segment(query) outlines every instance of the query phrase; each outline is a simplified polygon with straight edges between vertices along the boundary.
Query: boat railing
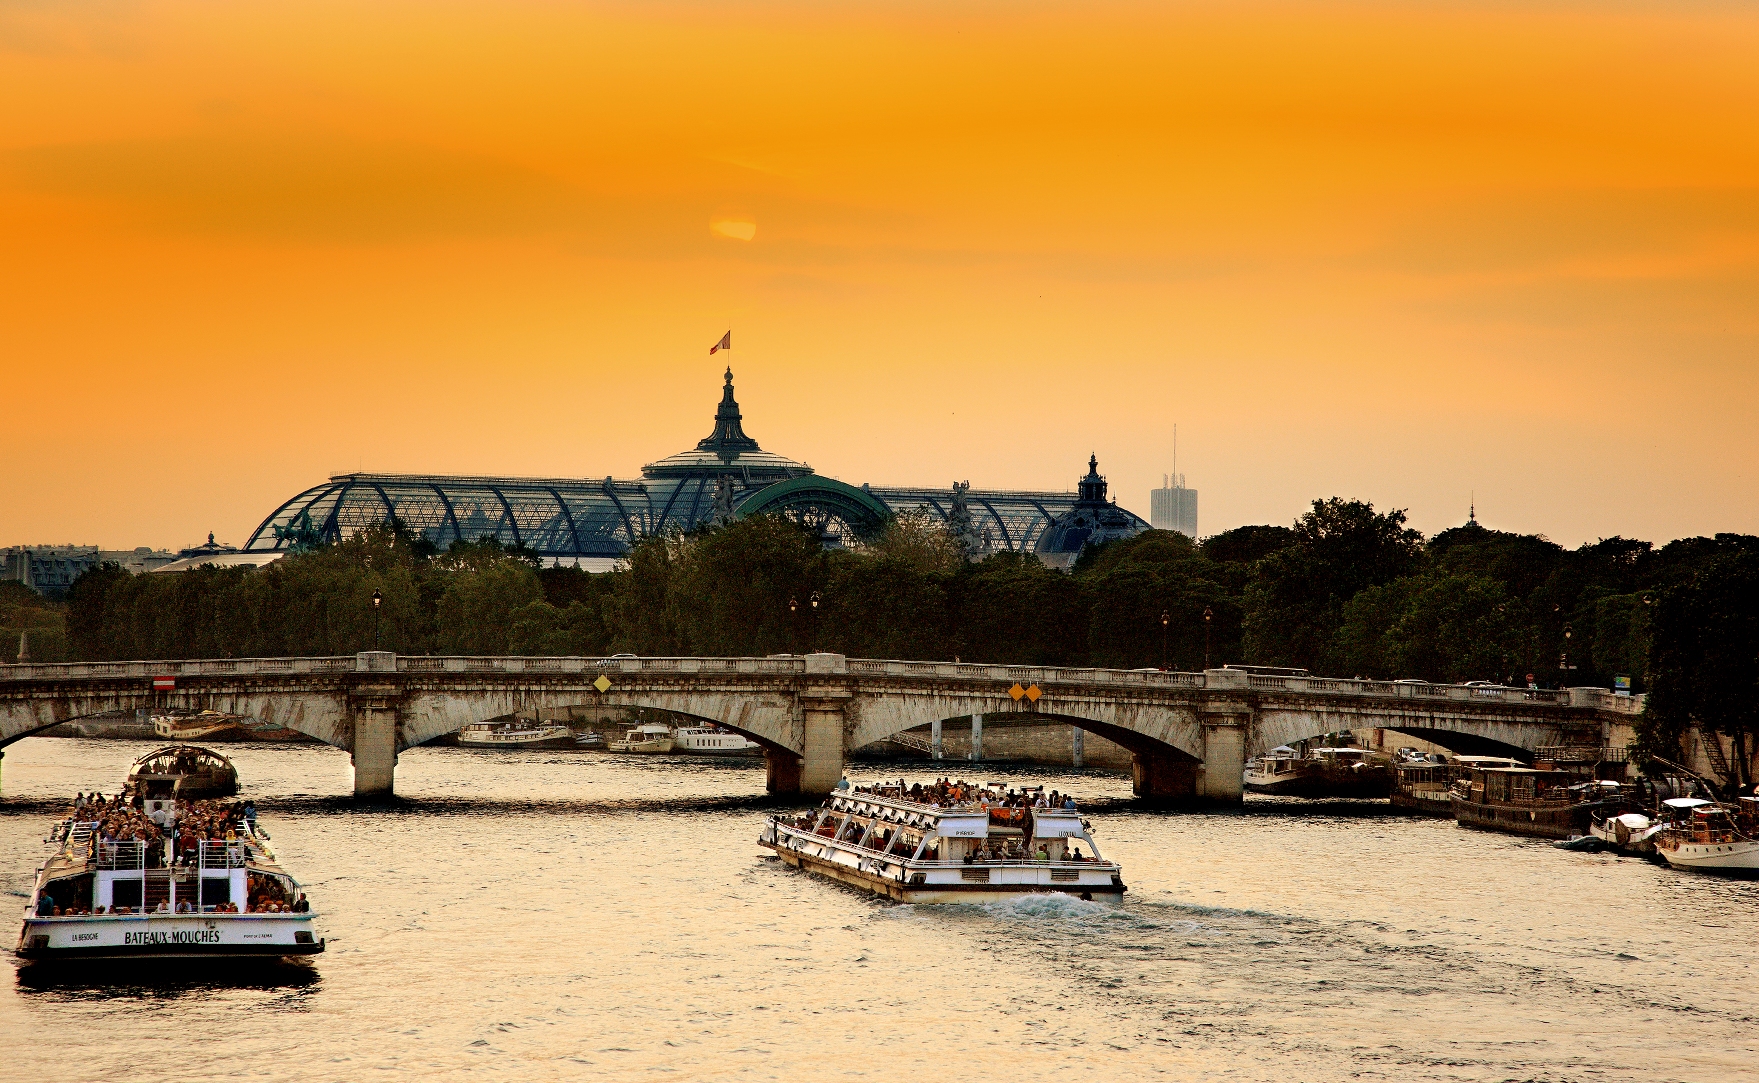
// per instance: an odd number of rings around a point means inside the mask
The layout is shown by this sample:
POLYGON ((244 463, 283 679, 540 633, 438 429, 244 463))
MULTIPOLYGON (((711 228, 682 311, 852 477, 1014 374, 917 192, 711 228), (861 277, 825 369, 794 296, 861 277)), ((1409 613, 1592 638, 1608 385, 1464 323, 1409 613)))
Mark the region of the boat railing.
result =
POLYGON ((100 841, 97 846, 97 858, 98 868, 106 870, 140 870, 145 868, 145 844, 140 840, 100 841))
POLYGON ((248 856, 246 846, 240 841, 212 840, 200 840, 198 852, 198 866, 203 869, 225 869, 245 867, 248 856))
POLYGON ((1022 858, 984 859, 967 863, 962 859, 919 860, 910 862, 912 868, 1023 868, 1027 867, 1071 869, 1090 868, 1120 868, 1116 862, 1100 859, 1075 861, 1066 859, 1041 860, 1022 858))

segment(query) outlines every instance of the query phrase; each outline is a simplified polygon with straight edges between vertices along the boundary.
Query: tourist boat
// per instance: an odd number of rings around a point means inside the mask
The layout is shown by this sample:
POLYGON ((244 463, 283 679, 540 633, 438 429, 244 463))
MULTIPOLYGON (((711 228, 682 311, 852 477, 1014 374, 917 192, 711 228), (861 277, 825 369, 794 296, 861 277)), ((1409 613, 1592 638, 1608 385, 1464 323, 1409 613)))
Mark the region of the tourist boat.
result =
POLYGON ((660 724, 645 724, 626 731, 622 738, 609 743, 609 751, 644 754, 663 754, 673 752, 674 740, 671 728, 660 724))
POLYGON ((758 841, 790 865, 905 903, 982 903, 1048 893, 1101 902, 1120 902, 1125 889, 1119 864, 1103 859, 1084 818, 1074 808, 1040 809, 987 805, 978 800, 950 807, 911 800, 898 785, 838 789, 818 809, 800 816, 775 816, 768 820, 758 841))
POLYGON ((692 726, 681 726, 672 731, 674 753, 694 755, 749 756, 761 754, 762 746, 737 733, 711 725, 696 725, 692 726))
POLYGON ((152 718, 155 734, 160 737, 180 742, 212 738, 218 735, 228 735, 242 728, 243 720, 237 716, 210 711, 202 711, 196 714, 176 715, 157 715, 152 718))
POLYGON ((1583 782, 1569 772, 1526 767, 1474 765, 1464 768, 1462 777, 1454 781, 1450 796, 1450 807, 1459 826, 1561 840, 1585 834, 1592 812, 1605 810, 1608 803, 1623 803, 1617 793, 1607 794, 1597 782, 1583 782))
POLYGON ((1410 755, 1401 755, 1394 765, 1395 783, 1389 799, 1392 807, 1408 812, 1450 818, 1454 816, 1451 801, 1452 784, 1471 766, 1521 766, 1520 761, 1511 758, 1482 756, 1457 756, 1450 760, 1436 754, 1426 755, 1415 753, 1413 749, 1410 755))
POLYGON ((170 745, 147 753, 135 759, 125 780, 124 793, 150 816, 157 811, 170 809, 177 800, 188 801, 213 799, 234 796, 238 791, 237 772, 226 756, 192 745, 170 745))
POLYGON ((1241 780, 1245 789, 1255 793, 1280 796, 1358 798, 1385 798, 1392 789, 1393 773, 1391 766, 1365 749, 1349 746, 1312 748, 1303 754, 1287 746, 1281 746, 1249 762, 1241 780))
POLYGON ((1759 804, 1759 797, 1742 797, 1737 805, 1721 804, 1696 798, 1675 798, 1662 803, 1683 817, 1670 823, 1654 837, 1655 849, 1673 868, 1731 876, 1759 877, 1759 804))
POLYGON ((607 743, 601 734, 593 730, 585 730, 574 734, 573 743, 576 748, 591 750, 604 750, 607 743))
MULTIPOLYGON (((320 954, 326 947, 297 883, 280 865, 251 807, 219 802, 207 811, 220 817, 225 835, 178 847, 169 838, 151 843, 133 838, 106 841, 89 805, 77 808, 50 833, 50 853, 39 867, 23 918, 16 954, 33 966, 57 961, 163 959, 275 959, 320 954)), ((226 758, 205 749, 185 747, 158 750, 136 763, 118 806, 145 821, 173 810, 188 816, 191 802, 234 795, 236 775, 226 758), (168 780, 181 765, 190 773, 168 780), (231 783, 215 781, 222 772, 231 783)))
POLYGON ((465 726, 457 735, 460 746, 475 748, 514 749, 575 748, 574 732, 565 724, 550 722, 533 722, 520 720, 511 722, 479 723, 465 726))

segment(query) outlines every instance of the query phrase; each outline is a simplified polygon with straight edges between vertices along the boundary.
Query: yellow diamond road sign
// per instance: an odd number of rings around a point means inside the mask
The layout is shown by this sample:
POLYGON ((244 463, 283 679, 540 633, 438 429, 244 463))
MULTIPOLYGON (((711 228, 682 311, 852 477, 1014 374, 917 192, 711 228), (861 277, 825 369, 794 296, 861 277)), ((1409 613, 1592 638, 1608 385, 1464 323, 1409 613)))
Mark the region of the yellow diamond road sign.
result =
POLYGON ((1043 694, 1035 683, 1026 689, 1024 694, 1031 702, 1036 703, 1043 694))
POLYGON ((1026 693, 1022 686, 1016 683, 1008 690, 1010 696, 1017 701, 1021 699, 1026 693))
POLYGON ((610 688, 612 683, 605 674, 600 674, 593 684, 600 693, 604 693, 610 688))

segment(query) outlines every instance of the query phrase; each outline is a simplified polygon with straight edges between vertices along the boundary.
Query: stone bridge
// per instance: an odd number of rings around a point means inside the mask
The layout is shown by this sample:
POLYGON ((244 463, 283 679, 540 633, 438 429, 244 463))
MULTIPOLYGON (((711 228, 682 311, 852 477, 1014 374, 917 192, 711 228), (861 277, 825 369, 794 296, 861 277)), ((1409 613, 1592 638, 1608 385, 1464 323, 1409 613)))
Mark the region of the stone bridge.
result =
POLYGON ((1642 701, 1593 688, 1544 691, 1268 676, 1228 668, 1186 673, 851 659, 832 654, 771 658, 400 657, 386 651, 357 656, 0 666, 0 746, 71 719, 141 709, 204 709, 276 722, 352 753, 357 796, 390 794, 398 752, 474 723, 523 711, 561 711, 574 706, 656 708, 717 722, 763 745, 772 793, 824 793, 840 779, 847 751, 914 728, 952 718, 1057 720, 1107 738, 1132 751, 1135 793, 1166 801, 1239 801, 1244 761, 1280 744, 1340 730, 1376 727, 1399 731, 1460 752, 1520 752, 1547 745, 1603 743, 1611 726, 1629 722, 1642 701))

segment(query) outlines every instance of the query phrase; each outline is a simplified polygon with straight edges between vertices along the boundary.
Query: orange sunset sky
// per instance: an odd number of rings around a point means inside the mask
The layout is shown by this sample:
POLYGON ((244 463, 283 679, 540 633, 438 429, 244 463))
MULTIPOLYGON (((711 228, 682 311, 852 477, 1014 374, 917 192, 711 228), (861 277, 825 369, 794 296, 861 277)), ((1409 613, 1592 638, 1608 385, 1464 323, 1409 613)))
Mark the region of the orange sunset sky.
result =
POLYGON ((728 327, 747 430, 769 448, 851 483, 1071 489, 1093 450, 1122 504, 1146 516, 1179 424, 1181 469, 1201 495, 1202 532, 1295 518, 1309 499, 1337 494, 1404 509, 1427 534, 1464 521, 1471 492, 1484 523, 1576 544, 1615 534, 1653 539, 1759 528, 1759 15, 1752 3, 523 3, 163 3, 0 2, 0 367, 7 403, 0 439, 0 542, 183 546, 213 532, 237 544, 283 499, 333 473, 355 470, 625 477, 708 434, 724 358, 706 350, 728 327))

